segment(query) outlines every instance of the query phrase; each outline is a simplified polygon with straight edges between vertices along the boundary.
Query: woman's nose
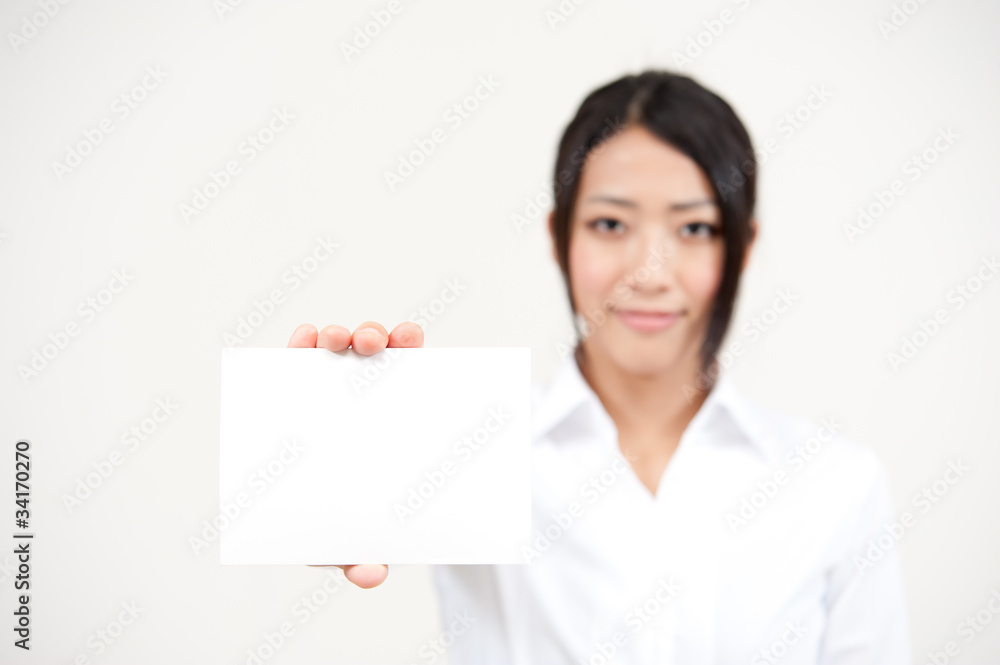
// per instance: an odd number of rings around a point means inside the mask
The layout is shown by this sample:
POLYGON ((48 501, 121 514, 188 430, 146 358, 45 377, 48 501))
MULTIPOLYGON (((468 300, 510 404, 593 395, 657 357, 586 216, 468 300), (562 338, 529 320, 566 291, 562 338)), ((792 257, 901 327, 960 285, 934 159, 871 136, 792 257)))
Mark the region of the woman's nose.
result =
POLYGON ((652 291, 663 290, 670 287, 673 280, 672 269, 673 247, 666 237, 659 235, 646 238, 636 247, 623 279, 624 283, 632 289, 639 291, 645 290, 652 291))

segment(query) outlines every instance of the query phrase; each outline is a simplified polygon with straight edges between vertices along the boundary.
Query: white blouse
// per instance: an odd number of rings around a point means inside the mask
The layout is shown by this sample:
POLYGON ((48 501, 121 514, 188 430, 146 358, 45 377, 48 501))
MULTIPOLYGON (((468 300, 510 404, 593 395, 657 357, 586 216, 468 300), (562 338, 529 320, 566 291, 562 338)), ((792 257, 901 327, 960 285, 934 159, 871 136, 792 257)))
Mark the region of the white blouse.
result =
POLYGON ((526 564, 433 566, 451 664, 614 663, 893 665, 910 664, 908 626, 896 541, 888 530, 892 514, 885 472, 875 453, 841 436, 841 424, 835 417, 815 423, 763 408, 741 397, 724 371, 684 433, 653 497, 618 448, 616 426, 569 354, 549 384, 532 388, 532 496, 534 540, 522 548, 526 564))

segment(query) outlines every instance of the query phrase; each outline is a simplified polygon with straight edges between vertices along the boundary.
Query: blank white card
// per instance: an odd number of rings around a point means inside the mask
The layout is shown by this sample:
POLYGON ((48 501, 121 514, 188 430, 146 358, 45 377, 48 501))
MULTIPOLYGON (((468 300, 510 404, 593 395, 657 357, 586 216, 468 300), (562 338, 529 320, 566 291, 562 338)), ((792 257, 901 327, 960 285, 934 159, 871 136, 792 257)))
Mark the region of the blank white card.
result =
POLYGON ((253 348, 222 350, 220 445, 220 555, 222 564, 475 564, 524 563, 520 547, 531 542, 530 449, 530 348, 443 348, 387 349, 371 357, 349 350, 335 353, 322 349, 253 348))

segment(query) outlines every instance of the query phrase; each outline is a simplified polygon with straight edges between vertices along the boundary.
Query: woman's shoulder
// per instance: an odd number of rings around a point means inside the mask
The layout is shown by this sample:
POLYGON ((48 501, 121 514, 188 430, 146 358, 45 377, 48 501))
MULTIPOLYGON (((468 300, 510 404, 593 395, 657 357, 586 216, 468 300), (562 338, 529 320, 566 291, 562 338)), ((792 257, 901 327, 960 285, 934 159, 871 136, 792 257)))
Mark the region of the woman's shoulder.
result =
POLYGON ((788 474, 802 479, 806 478, 820 490, 838 488, 840 492, 853 489, 859 499, 872 499, 883 490, 886 483, 886 472, 882 461, 874 449, 851 433, 845 416, 831 412, 813 419, 781 408, 766 405, 755 399, 747 398, 739 391, 734 391, 735 409, 755 432, 771 466, 781 468, 788 474))
POLYGON ((741 399, 742 418, 757 428, 756 435, 766 452, 767 466, 751 472, 745 482, 752 490, 764 492, 762 502, 783 505, 785 514, 798 525, 802 537, 834 544, 837 552, 855 552, 893 513, 893 503, 885 466, 875 450, 853 436, 843 415, 832 413, 815 418, 807 418, 790 411, 765 405, 756 400, 741 399))

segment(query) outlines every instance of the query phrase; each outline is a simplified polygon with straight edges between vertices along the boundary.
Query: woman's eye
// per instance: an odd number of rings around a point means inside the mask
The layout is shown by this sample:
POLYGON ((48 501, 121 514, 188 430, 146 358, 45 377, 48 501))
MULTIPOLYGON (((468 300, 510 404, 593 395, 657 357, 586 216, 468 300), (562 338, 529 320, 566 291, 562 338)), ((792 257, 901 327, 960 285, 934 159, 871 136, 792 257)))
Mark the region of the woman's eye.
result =
POLYGON ((691 237, 710 238, 718 235, 719 231, 718 227, 712 225, 704 222, 692 222, 681 227, 681 233, 682 237, 691 237))
POLYGON ((600 218, 590 222, 589 227, 599 231, 620 232, 624 229, 624 226, 616 220, 608 218, 600 218))

